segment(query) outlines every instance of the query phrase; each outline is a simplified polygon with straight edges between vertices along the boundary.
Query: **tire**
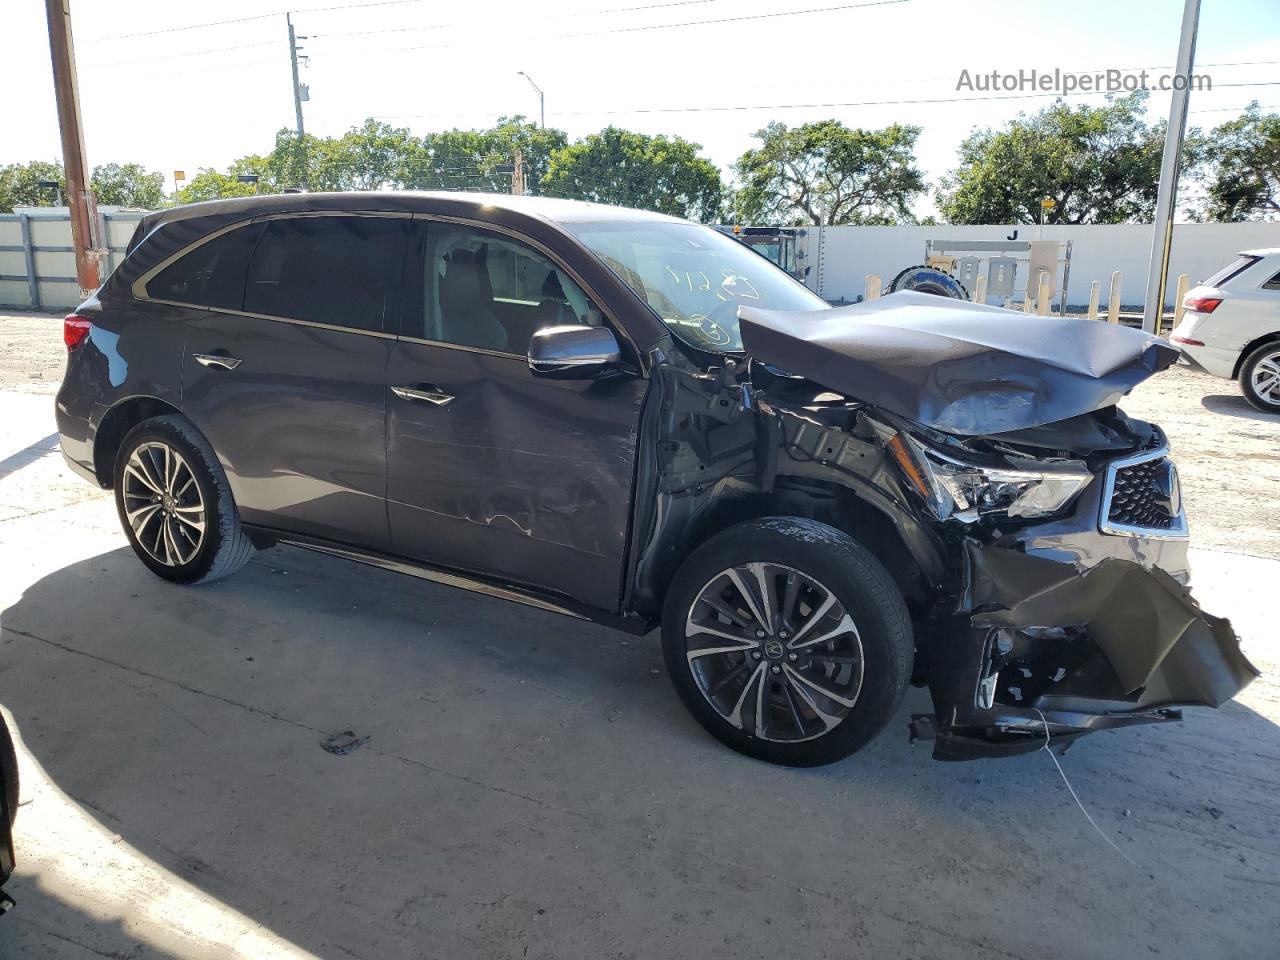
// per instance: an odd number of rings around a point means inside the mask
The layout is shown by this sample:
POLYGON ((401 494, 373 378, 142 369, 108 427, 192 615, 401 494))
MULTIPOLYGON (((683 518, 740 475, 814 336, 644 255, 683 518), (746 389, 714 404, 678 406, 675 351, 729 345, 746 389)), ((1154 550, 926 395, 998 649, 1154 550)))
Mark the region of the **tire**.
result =
POLYGON ((670 677, 684 705, 708 732, 735 751, 772 763, 800 767, 828 764, 849 756, 870 742, 887 724, 902 700, 912 672, 914 646, 910 618, 900 591, 881 563, 864 547, 833 527, 809 519, 776 517, 742 523, 721 532, 693 552, 677 571, 665 600, 662 625, 664 657, 670 677), (752 606, 768 589, 776 599, 771 612, 752 606), (731 571, 753 596, 746 599, 731 571), (762 616, 773 629, 760 629, 762 616))
POLYGON ((19 774, 16 753, 10 732, 3 716, 0 714, 0 778, 3 782, 10 826, 12 826, 17 814, 19 798, 19 774))
POLYGON ((165 415, 140 422, 123 439, 114 469, 114 487, 117 509, 124 532, 139 559, 155 574, 172 582, 183 584, 207 583, 229 575, 243 567, 255 550, 242 528, 226 475, 210 445, 188 421, 178 415, 165 415), (171 469, 173 480, 165 480, 171 469))
POLYGON ((925 265, 915 265, 900 271, 890 285, 890 293, 905 290, 920 292, 958 300, 969 300, 968 292, 962 283, 947 271, 925 265))
POLYGON ((1242 394, 1253 407, 1265 413, 1280 414, 1280 339, 1261 344, 1247 356, 1241 366, 1238 379, 1242 394))

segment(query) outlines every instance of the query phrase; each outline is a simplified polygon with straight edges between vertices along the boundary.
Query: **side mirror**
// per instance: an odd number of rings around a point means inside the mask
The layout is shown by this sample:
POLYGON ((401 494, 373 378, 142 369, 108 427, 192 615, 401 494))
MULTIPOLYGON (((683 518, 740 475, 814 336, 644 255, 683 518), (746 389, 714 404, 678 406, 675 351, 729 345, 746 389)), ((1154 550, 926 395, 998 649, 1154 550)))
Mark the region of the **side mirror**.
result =
POLYGON ((592 379, 618 364, 620 356, 619 346, 613 333, 608 328, 576 325, 546 327, 535 332, 530 340, 527 357, 530 370, 536 375, 559 379, 592 379))

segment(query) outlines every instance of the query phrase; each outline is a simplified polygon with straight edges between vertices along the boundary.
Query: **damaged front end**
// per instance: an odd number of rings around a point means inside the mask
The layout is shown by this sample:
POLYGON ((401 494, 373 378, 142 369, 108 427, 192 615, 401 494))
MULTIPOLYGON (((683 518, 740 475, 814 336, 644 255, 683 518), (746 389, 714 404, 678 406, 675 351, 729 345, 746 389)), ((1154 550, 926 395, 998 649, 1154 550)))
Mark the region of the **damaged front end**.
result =
POLYGON ((749 365, 694 379, 664 405, 651 537, 636 578, 641 592, 663 556, 681 552, 680 540, 728 505, 825 518, 878 549, 906 595, 917 626, 917 678, 930 687, 935 714, 913 717, 912 737, 933 740, 935 758, 953 760, 1017 754, 1100 729, 1179 719, 1181 705, 1219 706, 1256 677, 1228 622, 1203 612, 1188 591, 1187 528, 1175 471, 1159 428, 1127 418, 1114 404, 1137 383, 1170 365, 1177 354, 1155 338, 1089 321, 1049 320, 916 295, 896 295, 869 305, 797 315, 742 308, 740 316, 749 365))

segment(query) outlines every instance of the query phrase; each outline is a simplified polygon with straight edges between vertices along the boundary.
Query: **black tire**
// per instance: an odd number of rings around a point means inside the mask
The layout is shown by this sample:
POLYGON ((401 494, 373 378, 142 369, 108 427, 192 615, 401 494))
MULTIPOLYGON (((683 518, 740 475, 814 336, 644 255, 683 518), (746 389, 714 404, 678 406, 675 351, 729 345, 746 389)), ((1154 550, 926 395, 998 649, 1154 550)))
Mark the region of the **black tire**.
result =
POLYGON ((4 717, 0 714, 0 776, 3 780, 10 827, 12 825, 17 813, 19 798, 19 773, 15 748, 4 717))
POLYGON ((941 269, 924 265, 915 265, 906 268, 898 273, 890 285, 890 293, 905 290, 926 293, 947 298, 969 301, 969 294, 964 285, 950 273, 941 269))
MULTIPOLYGON (((178 415, 167 415, 143 421, 130 430, 122 442, 114 469, 114 489, 118 513, 126 536, 138 557, 153 573, 169 581, 182 584, 206 583, 229 575, 240 569, 254 553, 254 547, 241 527, 237 509, 224 471, 210 445, 190 422, 178 415), (164 538, 155 533, 155 524, 167 522, 163 514, 142 531, 150 546, 143 545, 129 518, 125 500, 136 511, 140 500, 129 491, 143 491, 135 471, 126 489, 126 468, 135 452, 145 449, 150 457, 158 449, 160 444, 179 455, 198 491, 202 513, 197 514, 204 526, 197 544, 188 525, 179 523, 175 515, 172 529, 191 539, 181 541, 181 549, 174 549, 173 563, 167 563, 152 553, 167 553, 160 545, 164 538), (188 556, 182 556, 183 549, 192 551, 188 556)), ((194 500, 189 486, 183 499, 194 500)))
MULTIPOLYGON (((689 555, 676 574, 665 598, 662 629, 664 656, 668 672, 683 703, 708 732, 732 749, 755 758, 782 765, 804 767, 828 764, 849 756, 867 744, 882 730, 899 706, 911 676, 914 650, 911 622, 901 593, 883 565, 865 548, 844 533, 825 524, 802 518, 775 517, 741 523, 718 534, 689 555), (729 569, 754 562, 796 571, 827 589, 854 622, 862 660, 859 690, 840 723, 808 739, 784 741, 756 736, 755 730, 736 726, 704 696, 690 661, 686 625, 701 594, 729 569)), ((775 695, 799 702, 781 688, 782 680, 762 671, 760 684, 769 684, 769 710, 776 709, 775 695)), ((794 676, 780 660, 772 666, 754 649, 749 656, 776 674, 794 676)), ((797 644, 805 626, 794 629, 797 644)), ((747 654, 742 654, 742 665, 750 667, 747 654)), ((776 655, 791 659, 791 652, 776 655)))
POLYGON ((1280 414, 1280 385, 1276 386, 1267 396, 1261 395, 1255 382, 1255 375, 1262 376, 1273 369, 1280 368, 1280 340, 1274 340, 1257 346, 1244 360, 1240 368, 1238 381, 1242 394, 1253 407, 1265 413, 1280 414), (1265 363, 1269 366, 1266 372, 1260 372, 1258 368, 1265 363))

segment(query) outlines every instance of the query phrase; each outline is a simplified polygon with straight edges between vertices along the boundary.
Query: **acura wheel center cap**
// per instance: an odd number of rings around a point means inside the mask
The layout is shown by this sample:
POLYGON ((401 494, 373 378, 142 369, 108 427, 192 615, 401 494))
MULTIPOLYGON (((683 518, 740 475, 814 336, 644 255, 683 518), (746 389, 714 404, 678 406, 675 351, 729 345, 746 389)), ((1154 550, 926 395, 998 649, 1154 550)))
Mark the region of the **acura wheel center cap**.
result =
POLYGON ((779 660, 784 656, 785 648, 781 641, 775 639, 771 639, 764 643, 763 648, 766 657, 771 660, 779 660))

